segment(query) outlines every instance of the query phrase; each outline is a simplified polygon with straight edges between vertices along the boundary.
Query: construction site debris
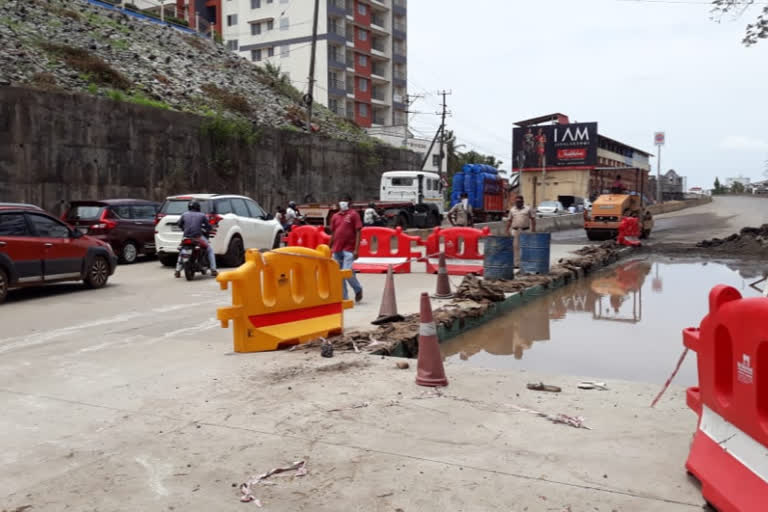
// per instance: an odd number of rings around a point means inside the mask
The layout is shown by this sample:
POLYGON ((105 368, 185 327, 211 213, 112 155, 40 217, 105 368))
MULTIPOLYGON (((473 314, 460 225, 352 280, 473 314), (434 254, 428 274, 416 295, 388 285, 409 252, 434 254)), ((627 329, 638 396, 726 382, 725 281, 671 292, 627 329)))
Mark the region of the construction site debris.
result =
POLYGON ((764 224, 758 228, 752 227, 742 228, 738 234, 735 233, 723 239, 717 238, 702 241, 696 244, 696 247, 718 252, 728 253, 733 255, 746 256, 764 256, 768 255, 768 224, 764 224))
POLYGON ((409 363, 405 361, 399 361, 396 363, 396 367, 399 369, 408 369, 409 367, 409 363))
POLYGON ((578 385, 579 389, 589 390, 593 389, 604 390, 608 390, 608 388, 604 382, 588 381, 581 381, 578 385))
MULTIPOLYGON (((330 341, 326 339, 322 339, 321 350, 321 356, 327 358, 332 358, 334 351, 334 345, 330 341)), ((357 348, 353 343, 353 349, 357 348)))
POLYGON ((542 381, 537 383, 527 383, 527 389, 531 390, 540 391, 553 392, 558 393, 562 391, 560 387, 552 385, 544 384, 542 381))
POLYGON ((262 482, 266 479, 273 475, 289 471, 296 471, 295 476, 299 477, 307 475, 306 463, 305 459, 295 462, 289 466, 274 468, 258 476, 251 478, 240 486, 241 495, 240 500, 242 502, 251 502, 255 504, 259 507, 263 507, 261 501, 254 496, 252 492, 252 486, 262 482))

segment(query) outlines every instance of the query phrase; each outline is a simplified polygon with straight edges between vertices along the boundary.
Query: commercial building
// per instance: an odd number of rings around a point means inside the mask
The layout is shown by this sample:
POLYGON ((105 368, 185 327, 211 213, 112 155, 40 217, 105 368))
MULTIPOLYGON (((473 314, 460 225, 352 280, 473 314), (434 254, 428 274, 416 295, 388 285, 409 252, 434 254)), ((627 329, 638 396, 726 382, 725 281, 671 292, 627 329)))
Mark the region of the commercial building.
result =
MULTIPOLYGON (((407 89, 407 0, 320 0, 315 70, 314 100, 363 127, 394 125, 405 125, 407 89)), ((306 90, 309 73, 313 24, 314 0, 177 0, 177 10, 185 14, 192 27, 196 18, 212 25, 230 49, 257 63, 271 62, 285 72, 299 90, 306 90)))
POLYGON ((742 176, 732 177, 726 178, 725 187, 731 188, 734 184, 738 183, 742 185, 746 188, 750 186, 751 182, 751 178, 742 176))
POLYGON ((521 190, 528 204, 536 205, 547 200, 560 200, 566 207, 577 198, 593 199, 602 193, 607 192, 618 175, 628 190, 643 194, 646 198, 650 198, 648 182, 651 154, 598 133, 597 122, 583 123, 571 123, 567 115, 557 113, 517 122, 513 133, 514 171, 521 172, 521 190))

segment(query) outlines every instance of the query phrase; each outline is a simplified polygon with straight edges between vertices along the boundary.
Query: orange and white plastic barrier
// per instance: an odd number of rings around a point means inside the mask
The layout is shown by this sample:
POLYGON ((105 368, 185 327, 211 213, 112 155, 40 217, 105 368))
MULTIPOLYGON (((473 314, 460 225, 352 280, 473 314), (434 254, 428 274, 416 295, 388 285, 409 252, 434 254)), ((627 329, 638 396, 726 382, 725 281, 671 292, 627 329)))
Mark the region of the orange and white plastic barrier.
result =
POLYGON ((218 308, 217 317, 224 329, 233 321, 234 352, 255 352, 272 350, 343 332, 343 310, 353 308, 353 300, 342 300, 342 280, 352 276, 352 270, 340 270, 338 263, 331 258, 330 250, 327 245, 320 245, 316 250, 300 247, 288 247, 274 250, 263 254, 256 250, 247 250, 246 262, 237 269, 220 273, 217 279, 223 291, 227 289, 228 283, 232 282, 232 306, 218 308))
POLYGON ((421 253, 411 250, 412 243, 421 243, 421 239, 416 236, 404 234, 400 226, 394 229, 382 227, 364 227, 361 231, 361 238, 359 248, 359 257, 355 262, 353 268, 356 272, 367 273, 386 273, 389 266, 393 267, 394 273, 411 273, 411 258, 421 258, 421 253), (396 249, 392 248, 396 243, 396 249))
POLYGON ((285 245, 293 247, 303 247, 311 249, 316 249, 319 245, 328 244, 330 240, 330 236, 326 234, 322 226, 304 225, 299 226, 294 226, 288 234, 284 237, 285 245))
POLYGON ((426 240, 420 243, 426 247, 427 256, 424 260, 426 264, 428 273, 438 274, 439 264, 439 254, 444 251, 448 275, 465 275, 471 273, 482 276, 484 255, 479 251, 480 239, 490 235, 490 229, 486 226, 482 230, 466 227, 455 227, 444 229, 436 227, 426 240))
POLYGON ((697 353, 699 386, 687 389, 687 405, 699 415, 699 422, 685 467, 701 481, 703 497, 721 512, 758 512, 766 510, 768 502, 768 321, 768 298, 761 297, 744 299, 735 288, 721 285, 714 288, 709 295, 709 312, 699 327, 683 330, 684 345, 697 353))

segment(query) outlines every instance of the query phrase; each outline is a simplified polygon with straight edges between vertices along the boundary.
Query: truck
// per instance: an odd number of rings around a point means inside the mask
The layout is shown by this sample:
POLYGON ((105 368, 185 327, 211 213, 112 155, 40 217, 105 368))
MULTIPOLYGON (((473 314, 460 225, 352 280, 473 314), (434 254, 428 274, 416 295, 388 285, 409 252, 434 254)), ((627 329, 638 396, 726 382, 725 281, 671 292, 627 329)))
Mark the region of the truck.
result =
POLYGON ((460 201, 462 193, 466 193, 472 209, 474 222, 484 222, 501 220, 507 211, 509 184, 507 180, 501 178, 497 169, 489 165, 481 164, 465 164, 460 171, 453 176, 450 207, 452 207, 460 201))
POLYGON ((584 226, 588 240, 606 240, 617 237, 619 226, 624 217, 636 217, 640 226, 640 239, 649 237, 654 224, 653 217, 644 205, 642 196, 636 194, 614 193, 601 195, 593 202, 591 212, 585 211, 584 216, 585 220, 584 226))
MULTIPOLYGON (((430 228, 441 225, 444 211, 443 183, 439 174, 425 171, 405 170, 386 171, 381 175, 379 199, 370 201, 352 201, 349 208, 357 211, 362 218, 365 210, 372 201, 376 209, 386 226, 408 228, 430 228)), ((312 225, 329 226, 331 218, 338 210, 337 203, 312 203, 297 205, 305 222, 312 225)))

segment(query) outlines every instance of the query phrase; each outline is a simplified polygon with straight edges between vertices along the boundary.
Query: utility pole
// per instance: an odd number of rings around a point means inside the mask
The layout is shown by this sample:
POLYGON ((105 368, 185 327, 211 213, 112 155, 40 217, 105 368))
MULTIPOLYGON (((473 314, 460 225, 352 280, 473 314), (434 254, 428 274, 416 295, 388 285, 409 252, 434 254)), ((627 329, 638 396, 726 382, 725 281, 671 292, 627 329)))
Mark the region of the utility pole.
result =
MULTIPOLYGON (((447 155, 445 155, 445 120, 448 113, 446 101, 446 96, 452 94, 452 91, 438 91, 437 94, 442 96, 442 106, 440 132, 440 136, 439 169, 439 173, 444 180, 446 177, 443 172, 443 164, 444 160, 447 160, 447 155)), ((446 170, 445 174, 447 174, 447 162, 446 165, 446 170)))
POLYGON ((660 175, 661 167, 661 145, 657 145, 658 149, 657 162, 657 190, 656 192, 657 196, 657 200, 659 203, 663 202, 662 190, 661 173, 660 175))
POLYGON ((319 12, 319 0, 315 0, 314 3, 313 28, 312 36, 310 65, 309 76, 308 93, 305 98, 307 105, 307 131, 311 134, 312 130, 311 129, 313 100, 313 93, 315 78, 314 79, 315 71, 316 45, 317 45, 318 20, 319 12))
POLYGON ((411 114, 410 107, 416 100, 422 97, 422 95, 414 95, 406 94, 405 99, 405 103, 406 107, 405 112, 405 129, 403 146, 407 149, 408 145, 409 133, 409 114, 411 114))

